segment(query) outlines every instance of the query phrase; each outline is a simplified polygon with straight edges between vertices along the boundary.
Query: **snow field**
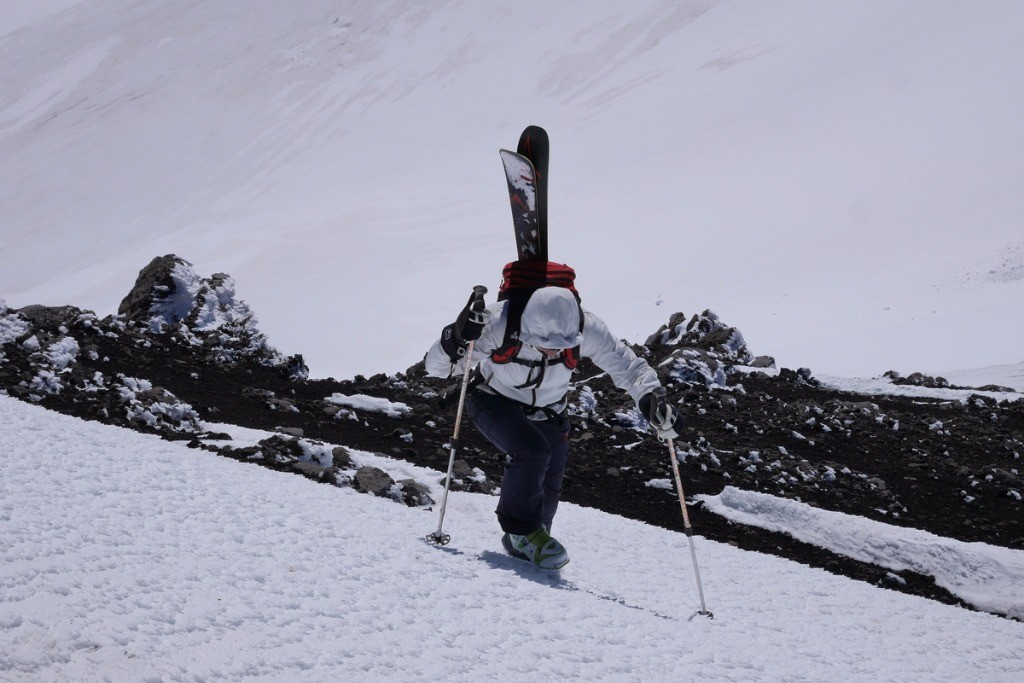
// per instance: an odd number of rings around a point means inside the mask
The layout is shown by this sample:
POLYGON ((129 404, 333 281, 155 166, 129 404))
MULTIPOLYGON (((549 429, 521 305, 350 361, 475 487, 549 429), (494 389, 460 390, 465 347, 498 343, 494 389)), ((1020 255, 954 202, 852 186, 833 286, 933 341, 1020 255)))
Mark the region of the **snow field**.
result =
POLYGON ((106 680, 333 680, 354 675, 401 680, 509 680, 536 676, 598 680, 836 680, 1018 680, 1024 670, 1019 648, 1022 624, 879 589, 782 560, 695 538, 712 620, 693 616, 698 604, 684 536, 573 505, 563 505, 555 530, 574 558, 559 578, 513 560, 501 553, 492 497, 456 492, 450 498, 445 528, 453 542, 442 549, 422 539, 437 528, 436 513, 242 464, 137 433, 68 418, 0 396, 0 587, 0 679, 13 681, 106 680))

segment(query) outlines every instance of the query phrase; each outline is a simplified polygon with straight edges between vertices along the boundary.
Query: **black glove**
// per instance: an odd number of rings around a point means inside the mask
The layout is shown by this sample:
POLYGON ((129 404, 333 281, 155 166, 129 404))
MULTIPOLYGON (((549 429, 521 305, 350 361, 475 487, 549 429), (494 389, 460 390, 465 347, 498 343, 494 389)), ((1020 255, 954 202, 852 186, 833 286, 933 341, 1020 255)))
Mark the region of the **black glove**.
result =
POLYGON ((659 388, 643 396, 638 403, 639 409, 645 417, 656 430, 659 438, 665 440, 678 438, 685 426, 685 421, 682 415, 674 409, 667 399, 665 388, 659 388))
POLYGON ((466 305, 454 323, 447 326, 442 330, 441 339, 441 346, 454 363, 459 361, 465 353, 468 342, 479 339, 485 326, 489 320, 489 316, 484 299, 487 289, 481 285, 477 285, 474 289, 466 305))

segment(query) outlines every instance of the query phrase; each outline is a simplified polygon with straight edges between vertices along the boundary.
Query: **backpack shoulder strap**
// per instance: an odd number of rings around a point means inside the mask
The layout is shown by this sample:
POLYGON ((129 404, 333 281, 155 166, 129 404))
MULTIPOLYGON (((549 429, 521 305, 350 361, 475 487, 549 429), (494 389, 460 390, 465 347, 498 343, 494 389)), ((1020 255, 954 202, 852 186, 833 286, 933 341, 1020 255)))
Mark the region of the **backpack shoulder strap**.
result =
POLYGON ((506 322, 502 344, 491 353, 491 360, 496 363, 502 364, 510 362, 517 356, 522 344, 519 337, 522 314, 531 295, 533 290, 523 289, 516 289, 505 292, 506 309, 506 322))
MULTIPOLYGON (((566 349, 563 355, 563 361, 567 368, 574 371, 578 366, 581 356, 581 346, 577 346, 570 349, 566 349)), ((584 331, 585 319, 585 313, 577 297, 577 301, 579 308, 579 331, 582 335, 584 331)))

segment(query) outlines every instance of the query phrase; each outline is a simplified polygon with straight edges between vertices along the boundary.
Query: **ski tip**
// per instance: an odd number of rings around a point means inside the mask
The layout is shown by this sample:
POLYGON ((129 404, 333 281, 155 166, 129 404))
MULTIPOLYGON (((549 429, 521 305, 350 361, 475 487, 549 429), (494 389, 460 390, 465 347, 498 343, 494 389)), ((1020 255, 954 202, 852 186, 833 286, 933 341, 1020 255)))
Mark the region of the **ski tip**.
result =
POLYGON ((546 167, 550 146, 547 132, 542 127, 532 125, 524 129, 520 137, 517 147, 518 152, 534 161, 543 160, 540 165, 546 167))
POLYGON ((502 148, 499 150, 499 154, 503 159, 509 157, 520 159, 527 161, 529 161, 528 157, 516 151, 515 151, 502 148))
POLYGON ((536 177, 536 169, 530 158, 522 154, 505 149, 501 149, 499 153, 507 174, 511 168, 520 173, 529 173, 531 177, 536 177))

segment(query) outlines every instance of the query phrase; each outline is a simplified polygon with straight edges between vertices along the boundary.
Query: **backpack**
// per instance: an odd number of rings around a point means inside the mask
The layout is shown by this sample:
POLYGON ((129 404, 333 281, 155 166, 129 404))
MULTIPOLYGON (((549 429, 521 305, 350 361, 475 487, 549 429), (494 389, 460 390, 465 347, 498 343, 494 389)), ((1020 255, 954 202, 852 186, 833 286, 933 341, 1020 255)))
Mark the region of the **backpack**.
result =
MULTIPOLYGON (((542 287, 557 286, 569 289, 574 295, 579 306, 580 296, 574 285, 575 271, 567 265, 548 261, 520 260, 506 264, 502 272, 503 277, 497 296, 498 301, 507 301, 507 321, 502 344, 490 354, 492 362, 502 364, 512 362, 532 366, 563 363, 572 371, 578 366, 580 355, 580 346, 565 350, 560 358, 531 361, 519 360, 517 356, 523 345, 519 339, 521 318, 532 293, 542 287)), ((579 332, 583 332, 584 316, 581 306, 579 312, 579 332)))

